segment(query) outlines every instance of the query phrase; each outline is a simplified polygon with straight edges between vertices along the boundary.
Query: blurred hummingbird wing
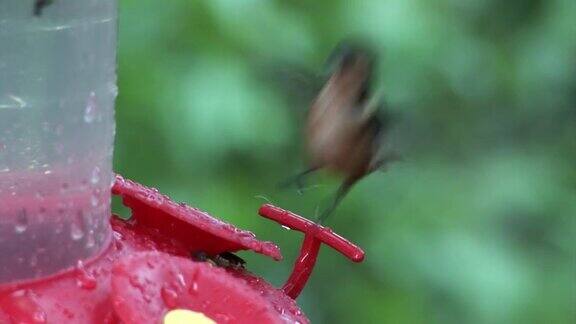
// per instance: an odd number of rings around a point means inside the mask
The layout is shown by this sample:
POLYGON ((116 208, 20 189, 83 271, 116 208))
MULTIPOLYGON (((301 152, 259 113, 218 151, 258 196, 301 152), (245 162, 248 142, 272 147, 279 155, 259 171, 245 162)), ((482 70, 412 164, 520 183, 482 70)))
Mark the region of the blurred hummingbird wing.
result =
POLYGON ((385 171, 390 163, 403 160, 403 158, 394 146, 391 140, 392 131, 399 122, 402 116, 397 112, 393 112, 386 108, 386 104, 384 101, 380 101, 378 108, 374 111, 369 125, 375 133, 373 145, 375 153, 371 169, 374 171, 379 169, 380 170, 385 171))
POLYGON ((309 70, 299 65, 281 62, 259 62, 256 67, 256 74, 259 79, 272 88, 272 90, 280 93, 290 107, 295 107, 296 111, 304 113, 307 112, 311 103, 322 87, 322 78, 318 75, 313 73, 309 70))

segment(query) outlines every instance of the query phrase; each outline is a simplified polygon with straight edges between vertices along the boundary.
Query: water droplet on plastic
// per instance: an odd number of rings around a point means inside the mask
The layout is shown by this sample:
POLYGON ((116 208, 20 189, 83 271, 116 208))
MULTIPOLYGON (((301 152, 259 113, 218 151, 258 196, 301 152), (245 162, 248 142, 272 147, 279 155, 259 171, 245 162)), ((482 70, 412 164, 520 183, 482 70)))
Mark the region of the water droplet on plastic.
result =
POLYGON ((34 324, 42 324, 47 323, 47 317, 46 313, 42 310, 38 310, 33 313, 32 314, 32 319, 34 324))
POLYGON ((176 276, 177 279, 179 284, 183 287, 187 286, 186 285, 186 284, 183 274, 179 273, 176 276))
POLYGON ((28 290, 18 290, 14 292, 7 298, 3 302, 3 306, 4 306, 11 310, 10 315, 11 318, 14 323, 47 324, 47 313, 41 308, 32 292, 28 290))
POLYGON ((196 281, 193 281, 188 290, 191 295, 195 295, 197 294, 199 289, 198 284, 196 281))
POLYGON ((141 289, 142 287, 142 283, 141 285, 140 280, 138 276, 137 275, 133 275, 129 277, 129 281, 132 286, 136 288, 141 289))
POLYGON ((129 283, 135 288, 139 290, 142 295, 143 299, 147 302, 150 302, 154 296, 152 291, 150 289, 146 289, 147 287, 146 283, 142 281, 138 275, 131 275, 129 278, 129 283))
POLYGON ((36 268, 37 262, 38 260, 36 255, 32 255, 30 258, 29 263, 30 267, 34 268, 35 266, 36 268))
POLYGON ((91 275, 86 272, 82 274, 80 274, 77 278, 77 283, 78 287, 83 288, 81 289, 91 290, 95 289, 97 286, 97 282, 95 278, 91 275))
POLYGON ((65 316, 69 319, 73 319, 74 317, 74 313, 70 310, 66 308, 65 307, 62 311, 65 316))
POLYGON ((124 237, 122 233, 114 231, 113 234, 113 235, 115 239, 115 240, 119 241, 124 239, 124 237))
POLYGON ((76 241, 81 239, 85 236, 84 229, 84 223, 83 214, 80 210, 71 224, 70 227, 70 233, 72 240, 76 241))
POLYGON ((27 214, 25 209, 22 209, 18 215, 17 214, 16 223, 14 229, 17 234, 20 234, 26 231, 28 227, 28 219, 27 214))
POLYGON ((196 295, 198 292, 199 288, 198 283, 197 281, 200 274, 197 270, 196 272, 194 272, 191 279, 191 283, 188 289, 188 292, 192 295, 196 295))
POLYGON ((86 242, 86 248, 93 248, 95 245, 94 231, 93 230, 89 230, 87 235, 86 242))
POLYGON ((291 230, 291 228, 287 226, 283 225, 281 225, 282 228, 286 230, 291 230))
POLYGON ((97 184, 100 180, 100 175, 101 171, 99 167, 97 166, 92 170, 90 178, 90 182, 93 184, 97 184))
POLYGON ((161 290, 161 297, 164 302, 165 305, 169 308, 173 308, 177 307, 178 303, 178 293, 174 290, 170 288, 166 287, 162 287, 161 290))
POLYGON ((150 291, 146 290, 145 290, 142 295, 142 296, 144 300, 144 301, 149 302, 152 300, 154 296, 153 295, 150 291))
POLYGON ((111 95, 112 94, 115 98, 118 94, 118 88, 116 84, 112 82, 111 81, 108 85, 108 89, 111 95))
POLYGON ((229 315, 223 314, 219 313, 221 314, 217 314, 214 316, 217 321, 217 323, 231 323, 231 317, 229 315))
POLYGON ((57 223, 55 226, 55 233, 57 234, 61 234, 63 232, 64 228, 63 224, 61 223, 57 223))
POLYGON ((86 123, 90 123, 94 121, 96 115, 97 105, 96 100, 96 96, 95 92, 91 92, 89 95, 85 109, 84 114, 84 120, 86 123))
POLYGON ((93 207, 97 207, 98 205, 98 198, 96 194, 92 194, 91 198, 90 199, 91 204, 93 207))
POLYGON ((91 290, 96 288, 97 284, 97 282, 93 275, 86 270, 82 261, 78 261, 77 265, 78 273, 76 280, 78 287, 83 288, 81 289, 91 290))

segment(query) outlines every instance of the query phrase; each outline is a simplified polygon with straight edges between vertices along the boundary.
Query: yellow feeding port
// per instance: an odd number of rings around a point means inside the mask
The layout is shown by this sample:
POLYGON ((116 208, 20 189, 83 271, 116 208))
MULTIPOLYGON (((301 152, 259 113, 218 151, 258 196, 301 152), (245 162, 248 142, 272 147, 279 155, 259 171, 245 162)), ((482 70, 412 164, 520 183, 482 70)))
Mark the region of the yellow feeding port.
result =
POLYGON ((163 324, 216 324, 216 322, 206 316, 202 313, 189 310, 181 309, 176 309, 168 312, 164 317, 163 324))

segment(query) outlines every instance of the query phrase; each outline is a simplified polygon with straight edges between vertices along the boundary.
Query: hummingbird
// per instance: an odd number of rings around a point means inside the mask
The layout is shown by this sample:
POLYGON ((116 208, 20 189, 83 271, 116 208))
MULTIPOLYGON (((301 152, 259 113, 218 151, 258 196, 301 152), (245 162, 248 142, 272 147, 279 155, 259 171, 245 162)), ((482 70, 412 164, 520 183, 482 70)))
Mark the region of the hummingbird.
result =
POLYGON ((280 184, 281 188, 295 183, 300 191, 303 186, 303 179, 308 175, 320 169, 325 169, 342 176, 343 180, 328 206, 317 218, 317 223, 322 224, 335 209, 350 190, 359 180, 377 170, 385 168, 391 162, 401 158, 395 154, 386 153, 382 150, 387 131, 390 126, 390 116, 384 109, 384 101, 381 95, 373 90, 374 76, 376 68, 376 56, 365 47, 356 43, 347 42, 339 45, 328 59, 329 73, 326 81, 308 109, 304 132, 305 146, 308 156, 308 168, 280 184))

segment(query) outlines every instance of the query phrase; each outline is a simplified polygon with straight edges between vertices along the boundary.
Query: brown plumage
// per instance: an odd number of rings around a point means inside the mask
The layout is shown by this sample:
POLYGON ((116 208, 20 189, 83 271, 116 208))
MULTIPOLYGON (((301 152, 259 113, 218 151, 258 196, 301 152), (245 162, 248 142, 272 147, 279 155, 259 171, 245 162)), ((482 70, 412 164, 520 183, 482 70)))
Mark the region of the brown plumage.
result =
POLYGON ((344 179, 333 200, 320 216, 317 221, 321 223, 330 215, 353 185, 360 179, 382 166, 387 160, 379 155, 384 132, 385 121, 381 117, 379 110, 381 103, 377 96, 373 96, 371 92, 372 75, 375 65, 375 58, 366 50, 358 46, 343 45, 333 54, 334 66, 328 79, 317 97, 312 104, 308 113, 305 131, 306 147, 309 158, 309 169, 290 179, 289 183, 294 182, 300 187, 304 176, 319 169, 326 169, 341 175, 344 179))

